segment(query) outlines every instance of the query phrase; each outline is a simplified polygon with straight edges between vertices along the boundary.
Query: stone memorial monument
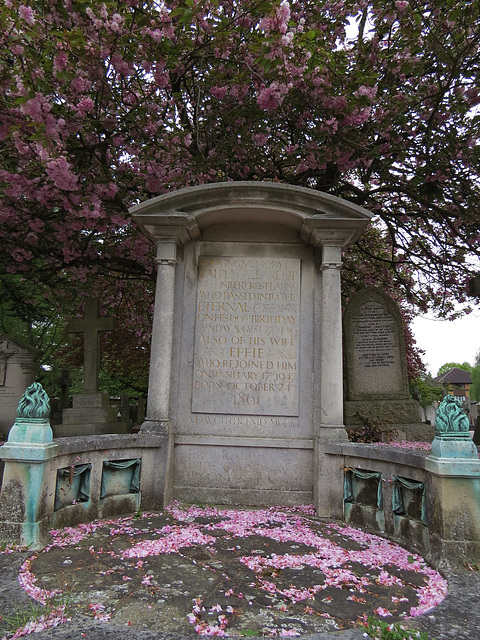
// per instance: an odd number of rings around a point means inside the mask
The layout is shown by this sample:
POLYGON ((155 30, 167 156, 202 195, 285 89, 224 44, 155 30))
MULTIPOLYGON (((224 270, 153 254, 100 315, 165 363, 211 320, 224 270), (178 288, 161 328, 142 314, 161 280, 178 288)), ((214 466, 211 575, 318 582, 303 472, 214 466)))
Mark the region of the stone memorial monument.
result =
POLYGON ((379 289, 368 287, 354 294, 346 307, 343 320, 344 328, 344 346, 346 391, 345 422, 348 427, 369 424, 383 424, 386 430, 394 430, 400 439, 433 440, 434 428, 420 422, 420 407, 419 402, 410 398, 408 381, 403 322, 400 312, 396 303, 379 289))
POLYGON ((0 335, 0 440, 5 440, 14 422, 18 403, 27 388, 35 379, 38 368, 38 354, 37 350, 18 339, 7 335, 0 335))
POLYGON ((55 437, 112 433, 127 433, 127 427, 125 423, 117 421, 117 409, 110 406, 108 395, 99 392, 99 361, 100 357, 99 334, 103 332, 113 330, 115 326, 114 318, 100 317, 98 299, 87 299, 85 303, 85 318, 72 320, 68 326, 69 333, 84 333, 84 374, 83 393, 74 395, 72 408, 65 408, 62 412, 62 423, 53 426, 55 437))
POLYGON ((157 247, 157 284, 153 325, 147 413, 141 432, 154 432, 167 441, 170 453, 166 477, 166 502, 173 497, 179 500, 251 505, 309 503, 314 496, 320 513, 325 513, 331 497, 341 503, 343 484, 333 488, 322 450, 323 442, 347 440, 343 420, 343 390, 340 276, 342 250, 358 238, 370 220, 371 214, 362 208, 332 196, 304 188, 270 183, 233 182, 197 186, 160 196, 131 208, 132 218, 157 247))

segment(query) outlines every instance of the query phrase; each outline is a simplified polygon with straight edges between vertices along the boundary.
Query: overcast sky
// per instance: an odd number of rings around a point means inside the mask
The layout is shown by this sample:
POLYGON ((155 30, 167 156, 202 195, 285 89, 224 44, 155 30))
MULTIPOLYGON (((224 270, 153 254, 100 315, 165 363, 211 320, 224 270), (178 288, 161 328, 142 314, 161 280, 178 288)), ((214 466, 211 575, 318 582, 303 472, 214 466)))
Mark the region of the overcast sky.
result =
POLYGON ((426 352, 423 359, 428 371, 435 377, 439 368, 444 364, 450 362, 462 363, 466 361, 473 365, 476 355, 480 349, 480 307, 472 313, 455 321, 439 321, 427 316, 419 316, 412 323, 413 332, 417 342, 417 346, 426 352))

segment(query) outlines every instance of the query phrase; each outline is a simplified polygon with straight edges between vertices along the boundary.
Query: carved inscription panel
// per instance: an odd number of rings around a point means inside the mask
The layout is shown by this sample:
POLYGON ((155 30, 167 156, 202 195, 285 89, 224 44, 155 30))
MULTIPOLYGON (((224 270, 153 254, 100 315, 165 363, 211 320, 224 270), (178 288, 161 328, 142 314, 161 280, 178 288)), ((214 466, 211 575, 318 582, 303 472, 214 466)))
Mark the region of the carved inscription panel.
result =
POLYGON ((197 289, 192 405, 193 413, 210 413, 283 416, 298 416, 298 397, 300 298, 301 259, 295 258, 213 257, 201 256, 199 262, 197 289))
POLYGON ((361 306, 353 324, 353 352, 355 369, 356 391, 361 393, 372 394, 392 393, 398 391, 401 384, 401 374, 400 353, 397 324, 395 319, 383 305, 374 301, 369 301, 361 306))
POLYGON ((361 306, 354 327, 354 342, 358 360, 360 365, 366 368, 387 368, 395 365, 398 345, 396 338, 396 328, 395 321, 391 314, 379 303, 371 301, 361 306))

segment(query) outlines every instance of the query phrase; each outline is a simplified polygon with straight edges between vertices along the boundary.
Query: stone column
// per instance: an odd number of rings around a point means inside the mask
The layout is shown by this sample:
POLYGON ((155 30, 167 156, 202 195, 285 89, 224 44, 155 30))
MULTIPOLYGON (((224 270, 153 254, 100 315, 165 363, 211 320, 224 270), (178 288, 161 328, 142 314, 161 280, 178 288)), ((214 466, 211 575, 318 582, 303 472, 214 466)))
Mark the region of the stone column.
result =
POLYGON ((341 292, 340 270, 342 266, 341 253, 341 246, 324 245, 322 249, 321 276, 321 347, 320 364, 321 376, 320 399, 321 414, 317 433, 322 441, 336 441, 347 440, 343 423, 343 366, 342 333, 341 292))
POLYGON ((141 432, 154 432, 167 435, 169 428, 169 411, 171 368, 173 334, 174 302, 176 259, 177 244, 172 240, 165 241, 160 239, 158 243, 157 254, 157 273, 155 303, 151 345, 147 414, 141 428, 141 432))
POLYGON ((327 456, 324 450, 327 442, 340 442, 348 440, 343 423, 343 362, 342 339, 341 289, 340 274, 342 263, 341 257, 342 245, 325 245, 321 247, 320 280, 320 317, 317 321, 320 325, 320 348, 318 365, 320 370, 320 387, 317 391, 320 397, 316 412, 314 446, 314 500, 318 515, 323 516, 343 518, 343 464, 334 456, 327 456))

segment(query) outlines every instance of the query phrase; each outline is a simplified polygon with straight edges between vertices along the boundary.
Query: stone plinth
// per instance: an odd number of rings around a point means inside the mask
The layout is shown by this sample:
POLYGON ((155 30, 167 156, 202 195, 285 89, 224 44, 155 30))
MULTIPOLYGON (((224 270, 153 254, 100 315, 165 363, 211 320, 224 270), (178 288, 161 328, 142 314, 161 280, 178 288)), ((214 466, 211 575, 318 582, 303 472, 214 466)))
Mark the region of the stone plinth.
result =
POLYGON ((5 465, 0 497, 0 540, 7 543, 24 545, 36 550, 43 546, 48 535, 50 516, 48 509, 48 490, 45 480, 49 460, 56 455, 57 446, 53 441, 53 435, 48 418, 50 409, 48 398, 40 384, 34 383, 26 391, 17 409, 17 417, 10 431, 7 443, 0 448, 0 455, 5 465))
POLYGON ((81 435, 89 435, 113 433, 127 433, 128 429, 128 425, 117 420, 117 409, 110 406, 109 398, 106 394, 96 393, 84 393, 73 396, 73 408, 64 409, 62 413, 62 424, 54 426, 55 437, 59 437, 81 435))
MULTIPOLYGON (((480 461, 475 449, 475 457, 462 458, 458 457, 440 457, 432 455, 426 458, 425 465, 426 470, 431 474, 432 481, 431 490, 432 501, 431 516, 432 522, 431 529, 432 559, 438 564, 461 561, 465 562, 480 558, 480 461)), ((455 447, 454 455, 459 453, 458 448, 455 447)), ((445 454, 445 445, 442 450, 445 454)))
POLYGON ((315 469, 325 462, 317 443, 347 438, 343 422, 343 391, 340 275, 342 250, 360 235, 372 216, 365 209, 326 194, 307 189, 272 183, 237 182, 206 185, 185 189, 144 202, 131 210, 133 219, 157 247, 157 283, 151 354, 147 414, 141 431, 161 434, 170 441, 169 466, 166 479, 166 495, 184 500, 251 505, 294 504, 316 500, 325 487, 315 469))

